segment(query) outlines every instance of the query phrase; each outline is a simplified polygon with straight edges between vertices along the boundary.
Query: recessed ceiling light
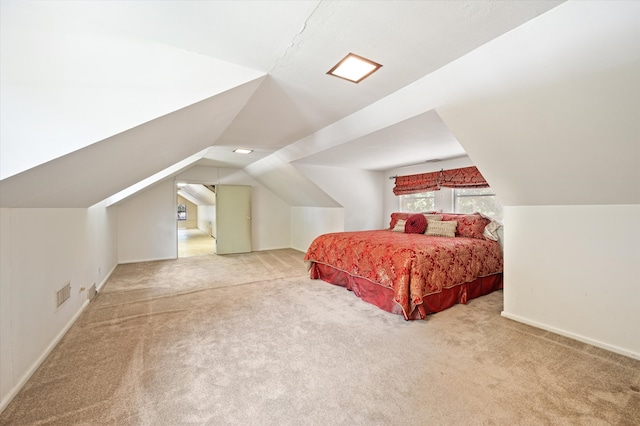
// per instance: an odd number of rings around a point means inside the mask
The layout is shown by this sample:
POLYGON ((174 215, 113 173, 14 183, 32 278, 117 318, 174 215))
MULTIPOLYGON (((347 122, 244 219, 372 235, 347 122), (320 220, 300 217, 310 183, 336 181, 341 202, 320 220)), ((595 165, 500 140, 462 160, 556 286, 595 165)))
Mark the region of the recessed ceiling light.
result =
POLYGON ((239 149, 235 149, 233 152, 241 154, 248 154, 254 151, 249 149, 237 148, 239 149))
POLYGON ((344 58, 327 73, 328 74, 356 83, 358 83, 380 68, 382 65, 360 56, 350 53, 344 58))

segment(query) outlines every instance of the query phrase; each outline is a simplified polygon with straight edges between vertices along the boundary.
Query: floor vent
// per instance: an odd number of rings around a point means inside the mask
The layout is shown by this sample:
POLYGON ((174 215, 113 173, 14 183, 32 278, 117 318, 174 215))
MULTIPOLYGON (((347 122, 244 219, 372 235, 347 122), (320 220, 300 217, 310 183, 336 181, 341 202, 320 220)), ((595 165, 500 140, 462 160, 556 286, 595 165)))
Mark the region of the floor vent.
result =
POLYGON ((56 308, 60 307, 64 302, 70 298, 71 292, 70 282, 67 282, 61 289, 57 291, 56 296, 56 308))

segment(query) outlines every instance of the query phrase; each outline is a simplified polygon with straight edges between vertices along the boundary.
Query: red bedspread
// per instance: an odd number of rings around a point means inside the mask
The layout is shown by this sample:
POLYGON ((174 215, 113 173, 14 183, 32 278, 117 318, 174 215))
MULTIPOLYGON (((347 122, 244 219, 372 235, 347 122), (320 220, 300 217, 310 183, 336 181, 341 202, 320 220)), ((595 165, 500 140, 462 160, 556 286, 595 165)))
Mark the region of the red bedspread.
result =
POLYGON ((483 239, 460 237, 453 238, 428 236, 421 234, 410 234, 385 230, 346 232, 325 234, 318 237, 312 242, 305 256, 305 261, 328 265, 353 276, 363 278, 379 285, 393 290, 394 300, 402 309, 405 318, 409 318, 418 305, 422 304, 424 297, 441 292, 446 289, 486 276, 503 272, 503 260, 501 248, 498 242, 483 239))

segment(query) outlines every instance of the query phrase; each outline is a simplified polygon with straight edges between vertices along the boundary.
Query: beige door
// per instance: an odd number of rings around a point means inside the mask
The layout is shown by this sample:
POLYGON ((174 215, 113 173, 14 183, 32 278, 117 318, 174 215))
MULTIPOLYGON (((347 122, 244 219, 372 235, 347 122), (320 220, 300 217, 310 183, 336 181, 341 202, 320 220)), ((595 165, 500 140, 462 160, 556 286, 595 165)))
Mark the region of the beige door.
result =
POLYGON ((251 186, 241 185, 215 185, 216 193, 216 253, 221 254, 244 253, 252 251, 251 232, 251 186))

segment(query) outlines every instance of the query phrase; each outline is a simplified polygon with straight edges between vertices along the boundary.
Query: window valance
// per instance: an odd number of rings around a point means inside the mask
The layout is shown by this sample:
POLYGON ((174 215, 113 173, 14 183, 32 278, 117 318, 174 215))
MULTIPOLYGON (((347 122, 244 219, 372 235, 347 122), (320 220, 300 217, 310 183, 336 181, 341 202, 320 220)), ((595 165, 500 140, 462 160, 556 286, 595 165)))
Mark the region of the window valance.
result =
POLYGON ((442 187, 457 188, 484 188, 489 186, 484 178, 475 166, 420 174, 401 176, 396 176, 395 181, 395 186, 393 190, 395 195, 401 195, 438 190, 442 187))

